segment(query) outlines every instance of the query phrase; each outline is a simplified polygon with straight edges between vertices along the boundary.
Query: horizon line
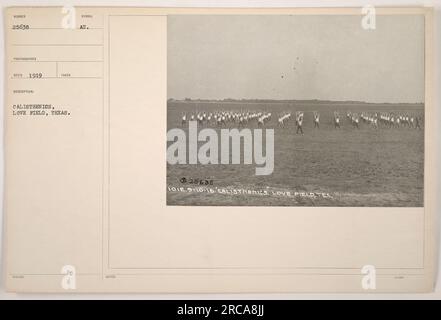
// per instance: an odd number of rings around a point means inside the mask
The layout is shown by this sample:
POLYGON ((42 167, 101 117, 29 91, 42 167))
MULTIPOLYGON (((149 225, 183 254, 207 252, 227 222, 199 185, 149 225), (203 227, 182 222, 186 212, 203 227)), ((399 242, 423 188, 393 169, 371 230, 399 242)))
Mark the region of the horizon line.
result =
POLYGON ((172 97, 168 98, 167 97, 167 101, 174 100, 172 101, 187 102, 217 102, 221 103, 226 102, 245 102, 260 101, 283 102, 294 102, 298 101, 305 102, 319 102, 342 103, 353 103, 376 104, 425 104, 425 101, 417 102, 418 101, 412 102, 371 102, 359 100, 332 100, 310 99, 282 99, 260 98, 224 98, 220 99, 204 98, 184 98, 180 99, 176 98, 170 98, 172 97))

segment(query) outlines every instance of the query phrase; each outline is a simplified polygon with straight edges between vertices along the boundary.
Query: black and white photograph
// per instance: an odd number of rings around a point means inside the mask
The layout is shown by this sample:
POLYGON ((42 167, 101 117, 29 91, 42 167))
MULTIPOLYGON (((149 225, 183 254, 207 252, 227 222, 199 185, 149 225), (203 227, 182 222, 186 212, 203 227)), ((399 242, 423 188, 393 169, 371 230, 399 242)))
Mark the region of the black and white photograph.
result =
POLYGON ((273 206, 423 207, 424 192, 424 17, 420 15, 378 15, 371 21, 363 21, 363 15, 169 15, 167 25, 167 205, 192 206, 273 206))
POLYGON ((283 314, 297 314, 289 300, 400 300, 441 298, 439 241, 441 122, 440 102, 441 3, 437 0, 334 1, 193 1, 186 2, 137 0, 129 3, 119 0, 61 1, 53 5, 33 0, 3 0, 0 31, 3 110, 0 168, 2 213, 0 219, 0 270, 0 300, 55 299, 128 299, 166 301, 144 308, 148 316, 157 309, 162 318, 283 318, 283 314))

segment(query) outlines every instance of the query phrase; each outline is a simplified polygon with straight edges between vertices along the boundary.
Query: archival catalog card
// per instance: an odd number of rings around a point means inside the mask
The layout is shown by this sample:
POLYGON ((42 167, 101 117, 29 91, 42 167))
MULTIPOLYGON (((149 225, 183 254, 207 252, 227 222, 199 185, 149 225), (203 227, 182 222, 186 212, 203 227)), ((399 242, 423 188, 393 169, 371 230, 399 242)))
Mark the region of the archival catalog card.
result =
POLYGON ((425 292, 434 287, 435 271, 436 122, 433 98, 432 10, 428 8, 266 9, 207 9, 92 7, 13 7, 5 9, 6 51, 5 151, 6 173, 5 187, 7 290, 15 292, 425 292))

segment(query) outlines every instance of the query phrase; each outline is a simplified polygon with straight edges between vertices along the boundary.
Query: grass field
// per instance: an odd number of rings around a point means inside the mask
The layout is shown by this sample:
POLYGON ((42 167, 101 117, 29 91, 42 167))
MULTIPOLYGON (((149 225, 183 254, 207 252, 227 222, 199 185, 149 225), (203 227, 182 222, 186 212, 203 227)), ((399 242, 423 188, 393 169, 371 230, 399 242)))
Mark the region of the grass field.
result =
MULTIPOLYGON (((424 158, 424 125, 421 130, 404 127, 391 129, 383 127, 376 129, 362 122, 359 129, 353 128, 346 116, 346 112, 400 112, 423 116, 424 110, 423 105, 400 104, 383 104, 306 102, 302 103, 290 102, 247 103, 191 102, 168 101, 168 129, 181 127, 181 113, 208 112, 226 110, 258 110, 270 112, 274 115, 265 128, 275 128, 274 149, 275 153, 274 170, 270 176, 255 176, 255 165, 167 165, 167 205, 202 205, 209 206, 226 205, 249 206, 372 206, 412 207, 423 206, 424 158), (277 115, 288 111, 294 115, 297 110, 305 111, 303 130, 305 135, 296 135, 294 118, 284 129, 277 126, 277 115), (339 111, 342 121, 342 129, 333 129, 333 111, 339 111), (207 186, 187 183, 192 179, 201 179, 212 180, 212 185, 207 186), (313 129, 313 111, 320 111, 320 129, 313 129), (182 183, 184 177, 186 182, 182 183)), ((249 128, 257 128, 254 122, 249 128)))

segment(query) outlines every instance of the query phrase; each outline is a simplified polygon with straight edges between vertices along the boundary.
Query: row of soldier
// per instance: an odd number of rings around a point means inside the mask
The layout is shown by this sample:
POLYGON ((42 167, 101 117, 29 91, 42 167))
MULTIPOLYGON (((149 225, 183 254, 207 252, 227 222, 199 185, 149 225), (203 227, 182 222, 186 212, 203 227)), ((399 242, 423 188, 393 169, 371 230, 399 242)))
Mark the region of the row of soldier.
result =
POLYGON ((240 127, 243 127, 250 123, 254 123, 259 127, 264 125, 271 120, 271 112, 255 111, 217 111, 215 112, 198 112, 189 114, 183 113, 181 119, 181 125, 184 126, 186 125, 188 121, 197 121, 198 125, 205 126, 215 125, 221 127, 221 126, 236 125, 240 127))
POLYGON ((363 112, 359 114, 348 111, 347 116, 348 119, 354 127, 359 128, 359 122, 369 125, 376 129, 378 129, 380 125, 386 128, 396 128, 405 127, 415 129, 421 129, 422 117, 411 113, 399 112, 401 113, 379 112, 363 112))
MULTIPOLYGON (((208 112, 182 113, 181 124, 184 127, 188 121, 197 121, 200 126, 216 126, 220 127, 233 126, 244 127, 252 125, 257 125, 257 127, 263 127, 271 121, 272 113, 265 111, 217 111, 213 112, 208 112)), ((397 128, 404 127, 417 129, 421 129, 422 117, 413 114, 402 112, 397 113, 385 112, 363 112, 359 113, 348 111, 346 115, 348 123, 354 128, 360 128, 361 123, 368 125, 376 129, 380 126, 387 128, 397 128)), ((277 125, 281 128, 287 127, 291 121, 292 117, 291 112, 283 112, 278 115, 277 120, 277 125)), ((295 118, 296 134, 303 134, 304 115, 304 111, 296 111, 295 118)), ((338 111, 333 111, 333 125, 335 129, 340 129, 342 125, 341 117, 338 111)), ((320 129, 320 113, 314 110, 313 115, 313 129, 320 129)))

